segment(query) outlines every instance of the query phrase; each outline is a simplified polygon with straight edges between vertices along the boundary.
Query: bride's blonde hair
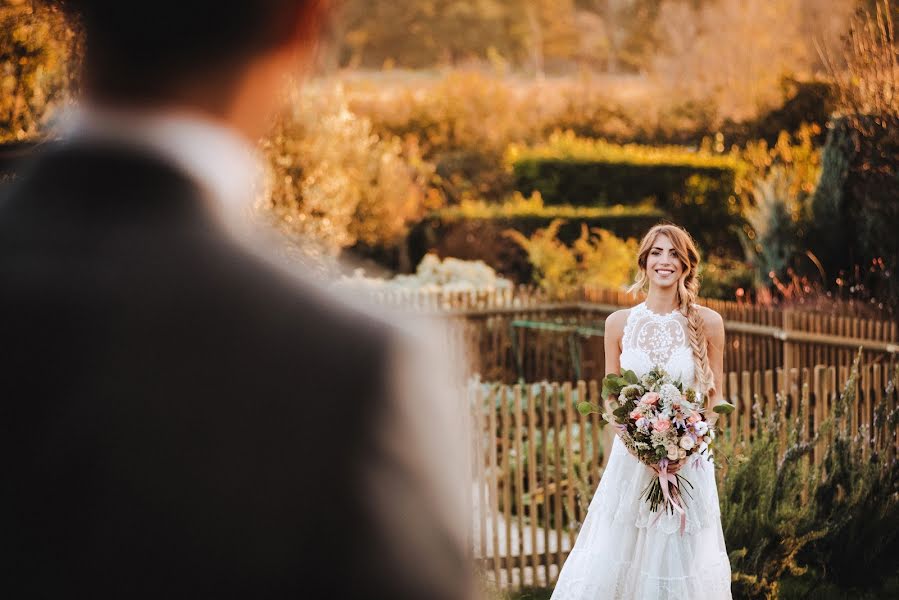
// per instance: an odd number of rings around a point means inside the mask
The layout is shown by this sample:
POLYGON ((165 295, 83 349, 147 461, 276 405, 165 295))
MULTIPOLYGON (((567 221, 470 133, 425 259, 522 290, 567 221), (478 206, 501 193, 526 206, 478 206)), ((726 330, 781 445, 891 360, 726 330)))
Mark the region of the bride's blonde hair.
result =
POLYGON ((688 331, 696 369, 698 383, 702 392, 708 394, 714 389, 714 377, 708 357, 707 344, 703 320, 694 303, 698 295, 700 283, 698 275, 698 268, 700 257, 696 244, 690 235, 681 227, 671 224, 660 224, 654 226, 645 234, 640 243, 637 260, 639 268, 634 284, 629 287, 627 292, 643 291, 649 281, 646 271, 648 255, 657 237, 662 234, 668 237, 682 265, 682 272, 677 285, 677 297, 680 312, 685 316, 689 324, 688 331))

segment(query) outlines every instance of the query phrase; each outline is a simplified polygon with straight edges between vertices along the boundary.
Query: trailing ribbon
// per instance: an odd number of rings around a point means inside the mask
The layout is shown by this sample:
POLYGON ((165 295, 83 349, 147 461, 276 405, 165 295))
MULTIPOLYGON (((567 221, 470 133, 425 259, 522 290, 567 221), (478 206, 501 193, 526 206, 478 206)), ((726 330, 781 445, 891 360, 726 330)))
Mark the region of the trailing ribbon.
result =
POLYGON ((667 459, 660 460, 660 467, 658 476, 663 495, 666 501, 676 512, 680 514, 680 532, 682 536, 685 531, 686 523, 686 513, 679 500, 679 490, 676 475, 667 472, 668 463, 667 459), (669 489, 669 485, 674 489, 674 494, 669 489))
POLYGON ((693 463, 694 468, 698 470, 705 471, 706 467, 707 458, 700 454, 694 454, 693 463))

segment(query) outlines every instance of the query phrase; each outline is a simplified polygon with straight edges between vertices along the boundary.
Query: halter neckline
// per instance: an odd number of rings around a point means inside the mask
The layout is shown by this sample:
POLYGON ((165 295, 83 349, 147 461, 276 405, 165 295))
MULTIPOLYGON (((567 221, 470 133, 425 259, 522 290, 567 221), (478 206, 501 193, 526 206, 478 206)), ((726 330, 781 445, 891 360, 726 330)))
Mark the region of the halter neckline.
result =
POLYGON ((648 308, 645 301, 639 303, 647 313, 656 317, 668 317, 672 316, 676 313, 681 312, 676 308, 671 311, 667 313, 658 313, 648 308))

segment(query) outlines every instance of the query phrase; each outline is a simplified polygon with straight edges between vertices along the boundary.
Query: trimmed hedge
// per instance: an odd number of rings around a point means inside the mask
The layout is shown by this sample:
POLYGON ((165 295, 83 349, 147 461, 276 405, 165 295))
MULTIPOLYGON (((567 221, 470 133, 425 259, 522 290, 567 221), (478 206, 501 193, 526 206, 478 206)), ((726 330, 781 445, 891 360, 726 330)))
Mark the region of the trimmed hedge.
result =
POLYGON ((542 159, 575 160, 644 166, 681 166, 699 169, 736 169, 740 167, 740 161, 734 156, 713 154, 703 151, 694 151, 685 147, 668 145, 652 146, 636 144, 615 144, 602 139, 582 138, 567 131, 553 133, 547 143, 529 147, 513 145, 508 149, 506 159, 510 164, 523 159, 542 159))
POLYGON ((516 189, 524 195, 540 192, 546 205, 571 204, 582 206, 607 206, 612 202, 634 205, 648 201, 673 221, 683 226, 694 235, 706 251, 714 249, 731 256, 740 256, 742 251, 737 234, 744 224, 737 196, 737 182, 745 166, 733 156, 715 156, 676 147, 655 147, 611 144, 601 140, 588 140, 568 134, 556 134, 547 145, 524 149, 512 147, 506 159, 512 170, 516 189))
POLYGON ((476 219, 504 219, 521 220, 538 219, 542 220, 565 219, 594 221, 592 220, 605 220, 612 223, 637 217, 664 217, 664 213, 656 208, 646 203, 634 206, 618 204, 611 206, 582 206, 564 205, 546 206, 538 193, 527 199, 517 193, 514 197, 502 203, 490 203, 482 201, 466 201, 461 204, 445 208, 432 214, 431 217, 443 220, 476 219))

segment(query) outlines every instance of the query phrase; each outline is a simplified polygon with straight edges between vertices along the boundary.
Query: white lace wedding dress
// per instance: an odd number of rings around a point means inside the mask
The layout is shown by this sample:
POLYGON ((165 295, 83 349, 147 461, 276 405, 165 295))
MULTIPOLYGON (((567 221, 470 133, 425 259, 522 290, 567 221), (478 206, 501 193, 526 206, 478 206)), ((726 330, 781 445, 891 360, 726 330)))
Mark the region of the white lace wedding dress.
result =
MULTIPOLYGON (((551 600, 678 600, 691 599, 714 600, 731 598, 730 585, 731 572, 722 531, 714 468, 711 458, 696 455, 679 471, 694 485, 685 499, 687 516, 685 532, 681 535, 679 515, 663 511, 653 513, 640 495, 655 473, 631 455, 616 435, 608 462, 575 543, 561 571, 551 600)), ((652 312, 642 303, 631 309, 626 321, 622 340, 621 367, 642 376, 655 365, 661 365, 672 377, 680 377, 686 386, 695 386, 693 356, 689 344, 687 319, 678 310, 664 315, 652 312)))

